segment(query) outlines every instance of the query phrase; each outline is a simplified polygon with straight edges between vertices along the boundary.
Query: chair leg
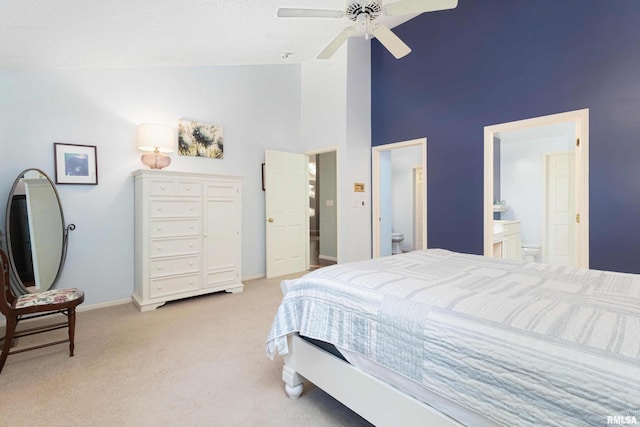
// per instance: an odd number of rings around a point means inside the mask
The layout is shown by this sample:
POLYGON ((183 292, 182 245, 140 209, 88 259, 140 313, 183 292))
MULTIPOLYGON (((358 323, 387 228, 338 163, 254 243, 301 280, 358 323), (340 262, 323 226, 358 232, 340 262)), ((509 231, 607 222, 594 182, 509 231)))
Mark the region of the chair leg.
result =
POLYGON ((70 357, 74 357, 74 346, 75 324, 75 316, 76 318, 75 308, 70 308, 67 313, 68 321, 68 325, 69 345, 70 357))
POLYGON ((8 316, 6 319, 6 325, 4 341, 1 355, 0 356, 0 374, 2 370, 5 363, 10 350, 17 325, 17 321, 14 317, 8 316))

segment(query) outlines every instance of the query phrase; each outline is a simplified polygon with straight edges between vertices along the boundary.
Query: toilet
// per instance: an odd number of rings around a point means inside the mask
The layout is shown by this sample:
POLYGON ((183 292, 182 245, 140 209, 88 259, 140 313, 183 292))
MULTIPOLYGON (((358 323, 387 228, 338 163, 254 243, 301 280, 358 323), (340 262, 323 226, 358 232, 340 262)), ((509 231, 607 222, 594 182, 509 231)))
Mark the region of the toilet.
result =
POLYGON ((539 245, 527 244, 522 244, 521 249, 524 261, 535 263, 536 262, 536 257, 540 252, 541 248, 539 245))
POLYGON ((392 255, 403 253, 402 252, 401 242, 405 239, 403 233, 393 233, 391 234, 392 242, 392 255))

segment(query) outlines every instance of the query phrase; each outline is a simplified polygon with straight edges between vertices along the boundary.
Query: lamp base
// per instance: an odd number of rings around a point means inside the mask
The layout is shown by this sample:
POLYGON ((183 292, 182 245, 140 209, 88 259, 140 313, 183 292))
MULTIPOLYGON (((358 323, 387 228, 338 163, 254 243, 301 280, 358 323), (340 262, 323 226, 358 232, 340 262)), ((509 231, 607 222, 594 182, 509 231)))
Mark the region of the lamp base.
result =
POLYGON ((143 164, 153 169, 161 169, 170 165, 171 161, 170 157, 161 153, 146 153, 141 156, 141 160, 143 164))

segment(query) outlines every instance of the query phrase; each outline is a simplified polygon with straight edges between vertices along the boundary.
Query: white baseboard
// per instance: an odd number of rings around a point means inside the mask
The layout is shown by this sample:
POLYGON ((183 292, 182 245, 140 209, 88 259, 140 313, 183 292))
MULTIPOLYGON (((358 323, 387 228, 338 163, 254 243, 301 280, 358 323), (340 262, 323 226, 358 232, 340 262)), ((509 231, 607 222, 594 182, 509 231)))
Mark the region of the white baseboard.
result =
POLYGON ((76 310, 78 312, 83 311, 87 311, 95 309, 104 308, 112 306, 120 305, 128 303, 132 303, 132 298, 126 298, 128 299, 123 299, 101 303, 88 305, 79 305, 76 310))
MULTIPOLYGON (((102 303, 89 305, 85 305, 81 304, 76 308, 76 312, 86 311, 118 305, 126 304, 128 303, 132 303, 131 297, 126 299, 124 299, 102 303)), ((0 320, 0 326, 5 327, 6 325, 6 320, 3 316, 0 320)), ((25 322, 29 322, 31 320, 26 318, 25 322)))
POLYGON ((265 277, 267 276, 264 274, 259 274, 255 275, 244 277, 241 280, 242 282, 247 281, 266 278, 265 277))
POLYGON ((337 262, 337 257, 334 257, 320 254, 318 257, 320 259, 331 261, 337 262))

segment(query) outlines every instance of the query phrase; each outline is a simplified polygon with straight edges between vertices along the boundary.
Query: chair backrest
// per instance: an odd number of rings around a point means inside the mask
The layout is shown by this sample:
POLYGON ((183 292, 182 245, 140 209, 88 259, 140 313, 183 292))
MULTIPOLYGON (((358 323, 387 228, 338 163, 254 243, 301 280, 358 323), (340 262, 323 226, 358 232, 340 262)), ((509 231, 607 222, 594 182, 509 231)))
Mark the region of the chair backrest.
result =
POLYGON ((6 316, 8 313, 14 300, 14 297, 11 291, 10 282, 9 264, 7 256, 4 251, 0 248, 0 255, 2 267, 2 271, 0 277, 0 312, 6 316))

